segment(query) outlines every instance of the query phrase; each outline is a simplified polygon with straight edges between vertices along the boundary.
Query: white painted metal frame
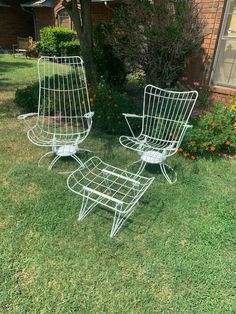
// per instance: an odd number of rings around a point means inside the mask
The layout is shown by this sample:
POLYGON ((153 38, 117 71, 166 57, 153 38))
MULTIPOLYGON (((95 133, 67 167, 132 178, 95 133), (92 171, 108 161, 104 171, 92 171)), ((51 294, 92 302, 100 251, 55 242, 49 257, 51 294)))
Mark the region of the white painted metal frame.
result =
POLYGON ((39 162, 46 156, 53 153, 55 157, 49 166, 50 170, 55 164, 59 158, 69 156, 75 159, 78 163, 83 164, 75 154, 80 150, 79 146, 86 138, 91 130, 93 113, 91 112, 87 85, 83 63, 83 61, 79 56, 65 57, 52 57, 42 56, 38 61, 39 93, 38 112, 20 115, 18 119, 24 121, 28 128, 27 136, 32 143, 39 146, 51 147, 51 151, 46 153, 40 158, 39 162), (26 119, 35 117, 31 123, 26 119))
POLYGON ((198 96, 198 91, 176 92, 162 89, 152 85, 147 85, 144 90, 143 109, 143 115, 139 116, 134 114, 124 114, 127 123, 131 132, 132 136, 121 136, 119 140, 122 146, 138 152, 140 158, 141 164, 137 174, 138 176, 144 169, 144 168, 147 163, 156 164, 160 164, 160 168, 164 176, 169 183, 174 183, 177 179, 177 175, 173 169, 165 164, 165 160, 176 153, 181 143, 187 129, 191 127, 188 122, 198 96), (142 123, 141 132, 136 137, 128 118, 140 118, 142 123), (167 172, 168 169, 173 172, 175 177, 172 181, 167 172))
POLYGON ((88 160, 76 170, 69 175, 67 182, 68 188, 73 192, 83 197, 81 208, 78 220, 81 221, 98 205, 102 206, 113 211, 114 211, 113 225, 110 233, 110 237, 115 236, 129 216, 133 213, 136 204, 154 180, 154 178, 148 178, 117 168, 105 163, 100 159, 95 156, 88 160))

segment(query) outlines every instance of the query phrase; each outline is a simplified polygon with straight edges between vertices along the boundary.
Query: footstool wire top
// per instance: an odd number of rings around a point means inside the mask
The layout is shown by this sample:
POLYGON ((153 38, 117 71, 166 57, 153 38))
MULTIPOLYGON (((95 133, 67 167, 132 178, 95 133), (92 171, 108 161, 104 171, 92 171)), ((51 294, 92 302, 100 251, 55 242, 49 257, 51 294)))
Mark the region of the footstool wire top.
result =
POLYGON ((95 156, 91 158, 82 165, 68 177, 67 184, 70 190, 96 203, 121 213, 128 213, 138 201, 153 181, 155 178, 147 178, 115 167, 105 163, 99 158, 95 156))

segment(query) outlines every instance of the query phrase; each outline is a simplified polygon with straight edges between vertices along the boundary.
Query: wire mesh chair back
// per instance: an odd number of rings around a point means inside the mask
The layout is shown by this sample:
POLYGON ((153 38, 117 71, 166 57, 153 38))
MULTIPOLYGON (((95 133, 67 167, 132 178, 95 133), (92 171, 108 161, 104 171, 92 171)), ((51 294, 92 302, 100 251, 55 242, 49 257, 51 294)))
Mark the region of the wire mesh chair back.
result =
POLYGON ((146 140, 156 142, 158 142, 163 148, 171 144, 172 148, 180 142, 186 130, 186 126, 196 101, 198 94, 196 91, 181 92, 169 91, 151 85, 147 85, 144 91, 143 110, 143 118, 141 135, 145 136, 146 140))
POLYGON ((38 116, 37 125, 41 130, 45 139, 49 139, 53 137, 59 144, 74 142, 78 135, 80 139, 87 136, 90 127, 89 122, 88 115, 90 112, 90 106, 86 80, 82 59, 78 56, 68 57, 46 57, 42 56, 38 61, 39 91, 38 116))

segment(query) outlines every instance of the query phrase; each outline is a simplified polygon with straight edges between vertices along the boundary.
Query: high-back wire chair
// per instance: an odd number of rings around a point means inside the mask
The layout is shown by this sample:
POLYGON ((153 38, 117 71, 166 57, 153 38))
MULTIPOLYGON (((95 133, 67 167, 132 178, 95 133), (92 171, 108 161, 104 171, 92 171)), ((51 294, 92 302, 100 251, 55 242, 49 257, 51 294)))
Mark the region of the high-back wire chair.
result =
POLYGON ((76 155, 78 151, 83 150, 79 146, 86 138, 91 130, 93 113, 91 110, 84 68, 83 61, 79 56, 65 57, 54 57, 42 56, 38 61, 39 94, 38 107, 38 112, 20 115, 18 118, 25 122, 28 128, 27 136, 32 143, 39 146, 51 147, 51 151, 46 153, 40 158, 39 163, 47 154, 55 154, 55 157, 49 166, 49 170, 53 167, 59 158, 69 156, 73 157, 77 162, 82 163, 76 155), (27 119, 31 117, 35 117, 30 124, 27 119))
POLYGON ((143 109, 143 115, 128 114, 124 114, 126 120, 132 135, 133 136, 122 136, 119 138, 121 145, 132 150, 137 151, 140 157, 141 165, 137 172, 138 175, 143 171, 146 164, 160 164, 160 168, 164 176, 169 183, 174 183, 177 179, 177 175, 173 169, 165 164, 165 160, 176 153, 182 141, 187 129, 192 126, 188 124, 188 122, 198 96, 198 92, 196 91, 179 92, 166 90, 151 85, 147 85, 144 90, 143 109), (140 118, 142 126, 139 135, 135 136, 134 132, 128 118, 140 118), (170 178, 167 172, 167 169, 174 173, 174 179, 170 178))

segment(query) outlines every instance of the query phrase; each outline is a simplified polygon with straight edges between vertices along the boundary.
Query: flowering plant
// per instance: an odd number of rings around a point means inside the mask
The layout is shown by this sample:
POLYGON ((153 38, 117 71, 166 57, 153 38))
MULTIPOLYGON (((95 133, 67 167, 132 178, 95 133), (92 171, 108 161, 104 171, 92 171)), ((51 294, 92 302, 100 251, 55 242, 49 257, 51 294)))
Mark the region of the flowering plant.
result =
POLYGON ((121 92, 110 87, 103 83, 98 86, 96 93, 90 100, 91 108, 95 111, 94 122, 95 127, 99 128, 107 133, 116 134, 124 134, 128 133, 128 127, 124 117, 122 114, 131 112, 132 113, 136 113, 137 109, 125 92, 121 93, 121 92))
POLYGON ((198 156, 210 154, 222 153, 231 154, 235 154, 236 150, 236 104, 229 106, 224 106, 223 104, 217 103, 213 108, 212 112, 208 112, 203 115, 199 118, 195 118, 195 121, 193 121, 194 128, 188 131, 185 137, 179 150, 185 157, 189 157, 194 159, 198 156))

